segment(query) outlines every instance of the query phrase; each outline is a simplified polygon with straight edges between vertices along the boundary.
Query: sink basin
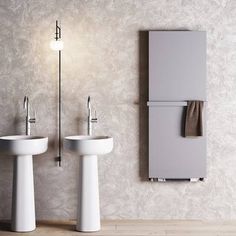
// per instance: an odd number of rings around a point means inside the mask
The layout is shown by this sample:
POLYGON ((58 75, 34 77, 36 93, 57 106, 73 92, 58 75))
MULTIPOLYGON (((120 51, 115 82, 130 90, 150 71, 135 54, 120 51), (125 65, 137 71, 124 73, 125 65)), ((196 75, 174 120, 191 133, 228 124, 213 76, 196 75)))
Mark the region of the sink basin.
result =
POLYGON ((21 232, 27 232, 32 231, 36 228, 35 219, 35 210, 34 191, 33 168, 33 160, 32 155, 37 155, 46 152, 48 145, 48 138, 46 137, 37 136, 17 135, 7 136, 0 137, 0 153, 4 155, 11 155, 15 156, 14 160, 13 177, 13 185, 12 208, 12 231, 21 232))
POLYGON ((72 151, 76 152, 80 155, 99 155, 106 154, 112 151, 113 147, 113 138, 108 136, 87 136, 79 135, 77 136, 70 136, 66 137, 64 143, 65 147, 72 151))
POLYGON ((44 153, 47 149, 48 138, 39 136, 16 135, 15 135, 11 136, 6 136, 0 137, 0 151, 2 154, 13 155, 36 155, 44 153))
POLYGON ((92 232, 100 230, 101 226, 100 221, 99 192, 98 178, 97 155, 107 154, 112 151, 113 147, 113 138, 108 136, 87 136, 80 135, 76 136, 69 136, 64 139, 64 147, 74 152, 80 156, 79 161, 79 188, 77 222, 76 230, 83 232, 92 232))

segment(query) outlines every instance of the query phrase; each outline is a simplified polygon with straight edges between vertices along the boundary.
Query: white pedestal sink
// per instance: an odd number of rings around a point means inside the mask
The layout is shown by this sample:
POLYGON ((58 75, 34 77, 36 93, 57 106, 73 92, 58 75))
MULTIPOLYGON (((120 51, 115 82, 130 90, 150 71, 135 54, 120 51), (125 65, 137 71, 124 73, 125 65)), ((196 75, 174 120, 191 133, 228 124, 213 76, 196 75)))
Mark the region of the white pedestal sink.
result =
POLYGON ((14 163, 13 184, 12 209, 12 230, 18 232, 27 232, 32 231, 36 228, 35 221, 35 213, 34 190, 33 169, 32 156, 46 152, 48 145, 48 138, 46 137, 33 136, 20 135, 8 136, 0 137, 0 153, 7 155, 15 155, 14 163))
POLYGON ((99 231, 101 227, 100 222, 99 194, 98 177, 97 159, 97 155, 107 154, 112 151, 113 147, 113 138, 106 136, 70 136, 65 138, 64 144, 66 148, 80 155, 79 188, 78 210, 77 219, 77 224, 76 228, 78 231, 87 232, 99 231))

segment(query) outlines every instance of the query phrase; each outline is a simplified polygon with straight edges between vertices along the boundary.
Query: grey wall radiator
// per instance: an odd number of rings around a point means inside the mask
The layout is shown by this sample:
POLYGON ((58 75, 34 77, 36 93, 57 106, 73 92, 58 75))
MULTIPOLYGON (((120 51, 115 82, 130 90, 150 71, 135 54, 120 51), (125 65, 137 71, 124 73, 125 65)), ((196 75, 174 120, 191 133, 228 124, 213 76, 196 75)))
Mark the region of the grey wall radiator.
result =
POLYGON ((149 99, 148 103, 149 111, 149 176, 150 180, 164 181, 167 180, 203 180, 206 176, 206 103, 204 103, 203 116, 204 129, 203 136, 194 138, 187 138, 183 136, 184 126, 185 112, 188 100, 199 100, 206 101, 206 33, 193 31, 149 31, 149 99))

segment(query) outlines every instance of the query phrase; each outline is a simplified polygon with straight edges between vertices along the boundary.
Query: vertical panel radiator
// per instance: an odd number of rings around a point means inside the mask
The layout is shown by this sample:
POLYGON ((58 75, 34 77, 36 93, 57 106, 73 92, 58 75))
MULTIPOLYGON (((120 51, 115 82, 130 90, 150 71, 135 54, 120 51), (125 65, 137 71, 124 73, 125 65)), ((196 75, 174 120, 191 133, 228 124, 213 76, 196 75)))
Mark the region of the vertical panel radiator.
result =
POLYGON ((190 181, 203 180, 206 176, 206 134, 205 111, 206 107, 204 102, 203 115, 203 136, 191 138, 184 137, 184 129, 187 101, 194 100, 199 100, 206 101, 206 32, 184 31, 149 31, 149 100, 148 104, 149 110, 149 176, 150 180, 166 181, 167 180, 192 180, 190 181))

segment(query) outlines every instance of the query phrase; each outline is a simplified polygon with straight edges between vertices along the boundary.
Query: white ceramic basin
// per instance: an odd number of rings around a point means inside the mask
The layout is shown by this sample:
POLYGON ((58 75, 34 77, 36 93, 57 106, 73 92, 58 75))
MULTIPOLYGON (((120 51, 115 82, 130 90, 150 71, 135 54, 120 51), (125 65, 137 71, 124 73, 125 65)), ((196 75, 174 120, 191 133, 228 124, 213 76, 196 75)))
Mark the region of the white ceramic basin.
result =
POLYGON ((46 137, 36 136, 18 135, 15 135, 11 136, 6 136, 0 137, 0 151, 2 154, 13 155, 36 155, 44 153, 47 149, 48 143, 48 138, 46 137))
POLYGON ((65 147, 72 151, 76 152, 80 155, 99 155, 106 154, 111 152, 113 148, 113 138, 108 136, 87 136, 79 135, 77 136, 70 136, 66 137, 64 143, 65 147))
POLYGON ((99 195, 98 174, 97 159, 97 155, 107 154, 112 151, 113 147, 113 138, 108 136, 84 136, 69 136, 65 138, 64 142, 64 146, 70 150, 75 152, 80 156, 79 161, 79 168, 80 166, 79 175, 79 192, 77 220, 77 224, 76 229, 83 232, 92 232, 100 230, 100 218, 99 195))
POLYGON ((12 230, 18 232, 27 232, 32 231, 36 228, 35 219, 35 210, 34 191, 33 168, 33 161, 32 155, 42 154, 42 153, 46 152, 48 145, 48 138, 39 136, 13 135, 15 136, 6 136, 0 137, 0 153, 6 155, 15 155, 14 162, 13 185, 12 208, 12 230))

